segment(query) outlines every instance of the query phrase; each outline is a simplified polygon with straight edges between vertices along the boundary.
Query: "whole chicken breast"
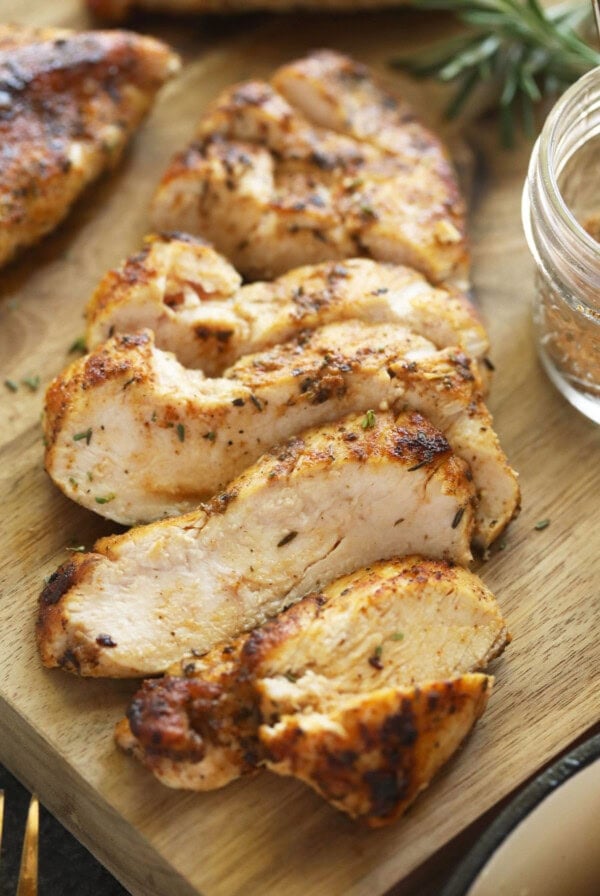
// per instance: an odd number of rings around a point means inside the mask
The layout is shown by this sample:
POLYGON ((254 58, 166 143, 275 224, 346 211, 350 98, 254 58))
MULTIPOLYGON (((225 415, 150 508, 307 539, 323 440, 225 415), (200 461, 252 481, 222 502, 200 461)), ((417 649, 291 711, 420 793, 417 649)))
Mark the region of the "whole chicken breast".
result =
POLYGON ((186 370, 173 357, 156 349, 150 332, 114 338, 86 357, 76 361, 51 384, 47 393, 45 414, 46 468, 53 480, 71 499, 103 515, 129 525, 188 511, 221 489, 274 444, 307 429, 354 412, 409 407, 425 415, 447 438, 456 454, 469 462, 478 497, 474 538, 484 548, 500 533, 519 508, 517 477, 507 463, 482 398, 475 365, 458 349, 437 350, 432 344, 398 325, 348 321, 325 326, 296 340, 241 359, 218 379, 206 379, 200 371, 186 370), (98 498, 109 495, 111 500, 98 503, 98 498))
POLYGON ((354 11, 364 9, 374 9, 406 4, 407 0, 87 0, 88 7, 95 14, 109 20, 120 21, 128 16, 133 9, 176 14, 204 13, 222 14, 260 10, 276 12, 290 12, 303 9, 312 10, 354 11))
POLYGON ((78 34, 66 30, 40 29, 0 25, 0 142, 2 146, 2 164, 0 168, 0 264, 7 263, 20 249, 36 242, 63 219, 76 199, 88 184, 117 162, 127 142, 149 108, 160 86, 179 69, 178 59, 164 43, 129 32, 86 32, 78 34))
POLYGON ((292 338, 301 331, 348 318, 402 324, 440 347, 456 346, 480 362, 483 374, 492 367, 485 354, 490 350, 487 334, 472 303, 462 291, 449 287, 432 287, 423 276, 411 268, 358 258, 297 268, 270 282, 257 282, 240 287, 241 278, 232 266, 207 243, 180 233, 148 236, 142 249, 104 277, 87 306, 87 347, 94 348, 115 333, 131 333, 147 327, 154 331, 157 347, 174 352, 183 365, 200 369, 214 377, 242 356, 292 338))
POLYGON ((51 577, 40 598, 38 641, 43 663, 94 676, 130 676, 161 673, 191 647, 203 651, 260 624, 323 583, 376 560, 413 552, 468 565, 474 516, 475 491, 467 464, 453 455, 443 435, 417 413, 394 414, 388 410, 365 422, 365 415, 351 416, 331 425, 316 428, 271 450, 208 504, 189 514, 131 530, 123 535, 100 540, 92 553, 77 555, 51 577))
POLYGON ((168 786, 210 791, 265 765, 278 773, 300 776, 343 810, 377 824, 395 819, 429 781, 433 772, 463 738, 485 702, 484 677, 470 677, 501 652, 510 638, 493 596, 478 578, 462 569, 413 556, 364 568, 305 598, 262 627, 200 657, 188 655, 172 668, 168 677, 144 683, 116 731, 117 744, 135 754, 159 779, 168 786), (413 732, 393 758, 385 756, 386 734, 396 713, 398 732, 412 723, 413 732), (378 793, 377 782, 390 778, 385 800, 378 793))
POLYGON ((425 274, 431 282, 466 282, 468 262, 465 234, 465 208, 452 167, 440 142, 397 100, 378 86, 367 68, 339 54, 324 50, 276 72, 272 84, 253 80, 228 89, 211 105, 198 126, 194 142, 172 160, 153 201, 152 220, 158 230, 181 230, 207 237, 248 279, 270 278, 298 265, 357 256, 410 265, 425 274), (308 69, 313 93, 318 82, 333 104, 320 103, 314 119, 311 102, 305 102, 308 69), (384 134, 379 141, 374 135, 379 126, 384 134), (339 112, 351 108, 350 118, 339 112))

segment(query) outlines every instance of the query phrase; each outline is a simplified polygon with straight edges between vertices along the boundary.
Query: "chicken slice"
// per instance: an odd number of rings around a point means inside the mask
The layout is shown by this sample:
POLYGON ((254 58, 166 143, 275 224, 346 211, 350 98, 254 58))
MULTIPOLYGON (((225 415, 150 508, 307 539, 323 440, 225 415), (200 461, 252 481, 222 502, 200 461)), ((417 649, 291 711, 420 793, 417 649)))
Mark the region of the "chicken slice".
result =
POLYGON ((464 293, 450 287, 432 287, 422 275, 410 268, 357 258, 298 268, 271 282, 258 282, 240 287, 241 278, 225 259, 203 241, 181 234, 148 237, 142 250, 103 278, 88 305, 86 343, 92 349, 116 333, 130 333, 146 327, 153 329, 158 347, 174 352, 183 365, 202 368, 207 375, 216 376, 243 355, 258 351, 296 336, 301 330, 349 318, 401 324, 432 341, 437 347, 457 346, 487 367, 488 337, 474 307, 464 293))
POLYGON ((364 568, 305 598, 260 629, 198 657, 189 654, 164 679, 145 682, 116 731, 118 745, 134 753, 165 785, 201 790, 215 789, 264 765, 280 773, 300 776, 351 815, 368 817, 373 824, 398 816, 462 739, 485 704, 487 678, 466 674, 485 667, 511 640, 493 596, 477 577, 462 569, 414 556, 364 568), (391 762, 386 736, 406 735, 412 730, 391 762), (388 779, 387 799, 382 804, 377 783, 388 779))
POLYGON ((390 94, 372 75, 368 67, 346 56, 332 50, 319 50, 283 66, 274 73, 271 84, 299 112, 314 125, 347 135, 363 143, 368 143, 385 152, 401 155, 431 168, 434 177, 445 178, 448 170, 441 144, 428 135, 424 143, 424 127, 417 121, 414 112, 406 102, 390 94))
POLYGON ((273 278, 296 265, 360 256, 410 265, 425 274, 431 282, 465 282, 468 264, 465 234, 465 209, 454 172, 441 143, 400 104, 375 83, 368 69, 332 51, 312 55, 275 73, 274 84, 284 86, 287 99, 273 85, 255 80, 233 86, 220 95, 199 123, 194 143, 174 158, 154 196, 152 222, 158 230, 182 230, 206 236, 248 279, 273 278), (335 108, 319 103, 316 122, 309 102, 305 102, 306 85, 297 75, 310 67, 312 92, 319 80, 330 94, 335 79, 335 108), (345 106, 353 108, 348 126, 339 111, 345 106), (385 130, 380 141, 373 138, 377 120, 385 130), (291 105, 298 97, 302 108, 291 105))
POLYGON ((6 25, 0 27, 0 106, 0 138, 3 162, 0 171, 0 264, 6 263, 22 248, 36 242, 62 220, 85 187, 106 169, 116 164, 125 145, 147 111, 161 85, 179 69, 178 59, 164 43, 129 32, 86 32, 78 34, 64 30, 36 29, 6 25))
POLYGON ((447 681, 424 682, 413 688, 389 688, 345 699, 327 712, 317 711, 282 717, 280 721, 261 730, 261 741, 267 752, 266 767, 282 775, 292 775, 304 781, 337 808, 356 818, 364 818, 370 827, 380 827, 395 821, 428 785, 435 774, 460 746, 486 707, 493 679, 483 674, 470 674, 447 681))
POLYGON ((261 623, 311 590, 362 565, 401 554, 418 553, 463 564, 470 563, 475 491, 467 464, 453 455, 443 435, 417 413, 381 413, 365 422, 365 415, 351 416, 335 424, 314 429, 273 449, 206 505, 189 514, 130 530, 127 534, 99 540, 93 553, 79 554, 53 574, 42 594, 38 627, 39 645, 43 662, 94 676, 131 676, 160 673, 192 646, 203 651, 261 623))
POLYGON ((186 370, 172 356, 155 349, 151 332, 113 338, 105 345, 74 363, 51 384, 47 393, 45 419, 46 469, 56 484, 73 500, 121 523, 134 524, 186 512, 221 489, 274 444, 312 426, 332 422, 349 413, 388 407, 409 407, 425 415, 447 438, 454 452, 469 462, 479 499, 476 513, 475 540, 486 547, 516 514, 520 499, 516 475, 509 467, 483 402, 474 364, 456 348, 439 351, 426 340, 397 325, 348 321, 328 325, 289 343, 241 359, 219 379, 206 379, 200 371, 186 370), (111 501, 97 504, 98 496, 109 494, 111 501))
POLYGON ((289 12, 301 9, 314 10, 352 11, 405 5, 409 0, 86 0, 89 9, 98 16, 113 21, 120 21, 127 17, 134 8, 154 12, 181 14, 200 13, 205 14, 211 13, 224 14, 235 12, 248 12, 260 10, 278 12, 289 12))

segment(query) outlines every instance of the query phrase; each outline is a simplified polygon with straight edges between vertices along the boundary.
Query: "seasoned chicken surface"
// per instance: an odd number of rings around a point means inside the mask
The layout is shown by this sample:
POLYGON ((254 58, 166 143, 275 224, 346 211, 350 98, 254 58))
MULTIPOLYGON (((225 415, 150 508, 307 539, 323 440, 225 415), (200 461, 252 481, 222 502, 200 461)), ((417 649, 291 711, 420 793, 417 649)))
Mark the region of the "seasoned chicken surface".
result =
POLYGON ((468 565, 474 517, 475 489, 466 463, 453 455, 444 436, 417 413, 394 414, 388 411, 366 420, 365 415, 351 416, 331 425, 316 428, 271 450, 208 504, 189 514, 145 526, 98 542, 93 553, 77 555, 53 575, 41 595, 37 637, 43 662, 89 675, 129 676, 160 673, 191 647, 204 651, 261 623, 321 584, 376 560, 413 552, 468 565))
POLYGON ((62 220, 85 187, 105 170, 117 162, 128 140, 150 106, 159 88, 179 67, 178 59, 164 43, 129 32, 86 32, 78 34, 65 30, 41 29, 0 25, 0 142, 2 146, 2 164, 0 168, 0 264, 6 263, 22 248, 36 242, 62 220))
POLYGON ((142 250, 103 277, 87 308, 87 347, 94 348, 115 333, 131 333, 146 327, 153 329, 158 347, 174 352, 183 365, 200 368, 209 375, 216 376, 242 356, 290 339, 301 331, 348 318, 401 324, 433 342, 437 347, 456 346, 482 363, 483 373, 490 365, 485 356, 489 350, 488 337, 474 307, 464 293, 450 287, 432 287, 421 274, 407 267, 357 258, 298 268, 271 282, 258 282, 240 287, 241 278, 232 266, 208 244, 186 235, 174 234, 148 237, 142 250))
POLYGON ((302 9, 313 10, 354 11, 404 5, 408 0, 87 0, 87 4, 91 11, 105 19, 120 21, 127 17, 134 8, 154 12, 181 14, 200 13, 205 14, 212 13, 221 14, 256 11, 289 12, 302 9))
POLYGON ((198 125, 194 142, 172 160, 154 198, 152 220, 157 230, 181 230, 206 236, 248 279, 270 278, 301 264, 359 256, 409 265, 424 273, 431 282, 465 282, 468 262, 465 234, 465 209, 454 172, 441 143, 400 103, 377 84, 367 68, 339 54, 324 50, 276 71, 272 83, 252 81, 229 88, 214 102, 198 125), (313 110, 312 95, 320 92, 321 103, 313 110))
POLYGON ((446 681, 422 682, 418 687, 388 688, 343 700, 326 712, 319 711, 285 715, 277 722, 261 731, 261 739, 267 751, 267 767, 281 775, 294 776, 304 781, 336 807, 356 818, 364 817, 370 827, 380 827, 395 820, 428 785, 434 775, 460 746, 486 707, 493 679, 483 674, 470 674, 446 681))
POLYGON ((116 731, 117 743, 134 753, 166 785, 201 790, 213 789, 265 765, 279 773, 300 776, 346 812, 379 823, 397 818, 466 733, 483 704, 484 679, 466 674, 482 668, 503 650, 510 637, 492 594, 472 573, 437 562, 410 556, 360 570, 303 599, 263 627, 198 657, 189 654, 164 679, 145 682, 116 731), (397 712, 398 735, 413 725, 414 734, 393 757, 385 755, 386 731, 397 712), (391 778, 385 801, 378 797, 376 783, 386 775, 391 778))
POLYGON ((150 331, 114 338, 86 357, 76 361, 52 383, 47 393, 45 418, 46 468, 57 485, 72 499, 110 518, 126 524, 145 522, 193 509, 202 500, 212 496, 273 445, 312 426, 334 421, 351 412, 409 407, 422 413, 445 435, 455 453, 469 462, 478 496, 474 537, 483 547, 488 545, 514 516, 520 500, 517 481, 500 446, 483 402, 475 366, 459 349, 437 350, 432 344, 398 325, 348 321, 329 325, 269 350, 242 358, 219 379, 206 379, 200 371, 184 369, 172 356, 155 349, 150 331), (97 498, 108 493, 112 500, 99 504, 97 498))

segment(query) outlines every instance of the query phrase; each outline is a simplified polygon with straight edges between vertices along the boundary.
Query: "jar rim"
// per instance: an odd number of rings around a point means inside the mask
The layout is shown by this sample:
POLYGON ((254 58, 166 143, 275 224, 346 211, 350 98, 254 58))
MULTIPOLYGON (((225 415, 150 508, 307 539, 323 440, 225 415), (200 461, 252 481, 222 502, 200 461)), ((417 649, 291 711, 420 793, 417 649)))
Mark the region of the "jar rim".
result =
POLYGON ((579 222, 565 201, 559 186, 558 177, 563 166, 585 143, 589 137, 580 139, 563 159, 558 159, 558 147, 568 128, 573 126, 572 116, 568 115, 569 109, 576 108, 581 118, 581 97, 588 94, 592 84, 596 91, 600 102, 600 66, 588 72, 566 90, 551 110, 542 129, 532 161, 536 155, 539 165, 539 169, 548 202, 554 214, 564 229, 561 235, 569 240, 585 258, 588 265, 597 268, 600 260, 600 249, 597 241, 579 222))

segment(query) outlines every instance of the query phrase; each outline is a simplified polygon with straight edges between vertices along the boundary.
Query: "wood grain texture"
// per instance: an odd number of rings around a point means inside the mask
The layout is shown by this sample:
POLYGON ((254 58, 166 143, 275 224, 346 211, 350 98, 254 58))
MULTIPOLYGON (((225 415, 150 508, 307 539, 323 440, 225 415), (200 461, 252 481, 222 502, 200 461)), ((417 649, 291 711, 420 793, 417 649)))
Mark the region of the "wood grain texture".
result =
MULTIPOLYGON (((67 501, 51 484, 42 469, 40 415, 44 386, 66 363, 68 346, 83 331, 82 307, 102 273, 138 245, 146 229, 148 201, 170 154, 188 138, 205 103, 226 83, 266 72, 285 59, 314 46, 332 45, 379 65, 404 46, 431 36, 434 16, 399 12, 338 19, 334 16, 245 19, 235 25, 192 22, 177 26, 152 19, 151 31, 174 41, 188 60, 181 79, 168 86, 120 169, 91 189, 59 231, 0 274, 0 380, 40 375, 39 391, 0 389, 0 493, 3 505, 0 586, 0 759, 136 894, 163 896, 262 894, 375 896, 390 888, 599 718, 600 612, 598 569, 600 510, 597 464, 600 430, 575 412, 550 386, 536 360, 529 327, 533 272, 520 225, 520 194, 530 147, 506 154, 497 148, 495 122, 482 123, 470 134, 480 162, 472 224, 475 289, 490 329, 497 372, 490 402, 505 449, 522 478, 524 510, 507 535, 505 549, 495 550, 479 572, 496 594, 514 635, 513 643, 493 668, 497 678, 489 709, 465 746, 401 822, 388 830, 368 832, 332 810, 301 784, 271 776, 241 781, 218 793, 199 795, 170 792, 112 746, 112 730, 135 686, 127 682, 86 681, 41 669, 34 646, 33 625, 41 580, 66 557, 65 547, 71 540, 88 546, 112 526, 67 501), (549 517, 549 528, 535 532, 535 521, 549 517)), ((75 0, 23 4, 8 0, 0 4, 4 19, 84 27, 87 23, 75 0)), ((441 108, 439 91, 407 85, 407 93, 431 122, 441 108)))

